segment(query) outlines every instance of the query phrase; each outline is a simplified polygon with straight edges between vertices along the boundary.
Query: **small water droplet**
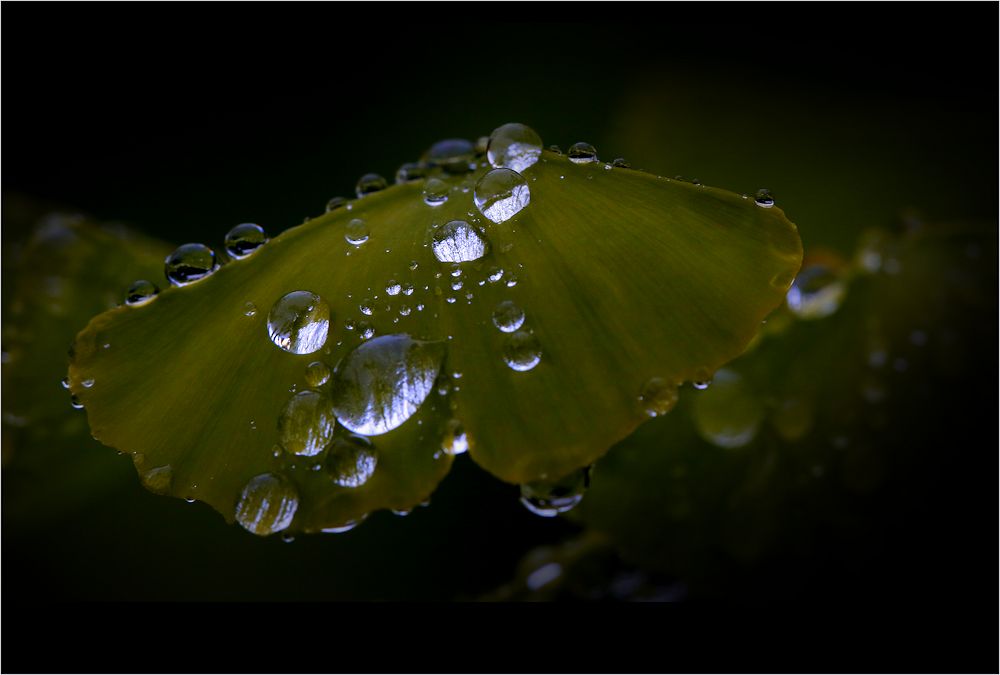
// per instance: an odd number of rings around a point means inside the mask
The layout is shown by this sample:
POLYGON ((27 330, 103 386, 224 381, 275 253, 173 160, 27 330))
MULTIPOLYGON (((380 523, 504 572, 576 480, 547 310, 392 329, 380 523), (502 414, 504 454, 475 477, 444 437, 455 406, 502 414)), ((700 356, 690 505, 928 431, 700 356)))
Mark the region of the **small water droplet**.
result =
POLYGON ((369 340, 375 336, 375 329, 367 320, 360 320, 357 324, 357 328, 359 335, 362 340, 369 340))
POLYGON ((368 241, 370 234, 369 229, 365 221, 359 218, 354 218, 346 225, 345 232, 345 240, 349 243, 355 246, 359 246, 368 241))
POLYGON ((64 377, 61 381, 61 384, 64 389, 70 389, 70 381, 68 377, 64 377))
POLYGON ((413 294, 414 290, 414 285, 407 283, 402 285, 402 292, 405 296, 409 296, 413 294))
POLYGON ((316 388, 325 384, 330 379, 331 371, 328 365, 320 361, 314 361, 307 366, 305 373, 305 380, 309 387, 316 388))
POLYGON ((507 221, 527 206, 530 201, 530 190, 526 180, 518 172, 505 168, 497 168, 486 173, 476 184, 474 194, 474 202, 481 213, 492 222, 499 223, 507 221))
POLYGON ((489 139, 487 154, 488 161, 494 168, 506 168, 521 173, 537 162, 541 154, 543 145, 540 137, 534 130, 527 126, 519 123, 507 123, 494 130, 489 139))
POLYGON ((521 485, 521 502, 528 510, 537 515, 545 517, 553 517, 570 510, 581 502, 590 483, 591 468, 587 467, 573 472, 557 480, 543 480, 526 483, 521 485))
POLYGON ((409 264, 409 268, 412 272, 419 268, 418 267, 419 265, 417 261, 416 260, 412 260, 409 264))
POLYGON ((438 166, 448 173, 455 174, 468 173, 474 163, 475 149, 473 143, 465 139, 445 139, 434 144, 425 154, 423 159, 431 166, 438 166))
POLYGON ((427 172, 427 167, 419 163, 409 162, 400 166, 395 175, 395 183, 402 184, 418 180, 424 178, 427 172))
POLYGON ((432 239, 432 249, 438 261, 458 263, 476 260, 484 256, 488 250, 489 244, 478 230, 465 221, 461 220, 453 220, 433 232, 432 239))
POLYGON ((374 473, 377 465, 377 455, 373 443, 366 437, 353 434, 336 437, 328 450, 326 462, 326 469, 334 483, 340 486, 350 488, 356 488, 365 484, 374 473))
POLYGON ((507 280, 506 282, 506 286, 511 288, 515 287, 518 283, 518 278, 515 276, 510 276, 507 280))
POLYGON ((272 342, 280 348, 294 354, 309 354, 320 350, 327 340, 330 320, 330 312, 327 303, 317 295, 308 291, 293 291, 280 298, 272 307, 269 313, 267 322, 268 334, 272 342))
POLYGON ((463 286, 463 282, 460 280, 456 280, 451 283, 451 288, 456 291, 461 289, 463 286))
POLYGON ((372 316, 374 311, 374 302, 370 299, 366 299, 358 306, 361 313, 367 316, 372 316))
POLYGON ((699 434, 705 440, 719 447, 726 448, 736 448, 745 446, 755 438, 764 414, 762 399, 752 390, 739 373, 726 369, 721 369, 714 375, 712 388, 694 398, 692 416, 699 434))
POLYGON ((347 203, 347 199, 341 196, 335 196, 328 201, 326 207, 326 212, 330 212, 342 207, 347 203))
POLYGON ((246 302, 244 306, 244 316, 249 317, 253 317, 257 314, 257 309, 253 302, 246 302))
POLYGON ((225 236, 225 250, 233 259, 241 259, 250 255, 268 241, 265 231, 261 226, 251 223, 243 223, 232 228, 225 236))
POLYGON ((74 394, 75 395, 71 395, 71 400, 70 398, 71 406, 75 409, 84 409, 84 404, 80 400, 78 396, 74 394))
POLYGON ((387 282, 385 292, 390 296, 396 296, 401 292, 402 288, 401 284, 395 280, 391 280, 387 282))
POLYGON ((155 493, 161 494, 165 494, 169 493, 172 482, 172 468, 169 464, 144 471, 140 474, 140 480, 147 489, 155 493))
POLYGON ((644 413, 650 417, 655 417, 666 414, 673 409, 679 399, 679 392, 677 384, 658 377, 653 377, 644 384, 638 397, 643 409, 644 413))
POLYGON ((373 173, 369 173, 362 176, 358 181, 356 185, 356 195, 360 198, 372 193, 380 191, 387 187, 387 181, 381 175, 373 173))
POLYGON ((296 394, 289 399, 278 420, 279 441, 284 450, 291 454, 305 456, 314 456, 320 453, 332 439, 336 423, 332 400, 316 391, 306 390, 296 394))
POLYGON ((165 259, 165 275, 172 285, 184 286, 208 277, 218 268, 214 251, 205 245, 198 243, 189 243, 179 247, 165 259))
POLYGON ((771 208, 774 204, 774 200, 768 189, 760 189, 755 194, 754 198, 757 205, 764 208, 771 208))
POLYGON ((786 302, 789 309, 800 319, 820 319, 831 315, 838 310, 847 292, 847 287, 843 278, 827 265, 818 263, 803 267, 786 294, 786 302))
POLYGON ((595 147, 589 144, 583 142, 579 142, 571 145, 567 153, 568 158, 573 162, 579 164, 589 163, 597 161, 597 153, 595 147))
POLYGON ((154 299, 160 290, 155 284, 147 280, 136 280, 128 289, 126 295, 126 304, 130 306, 139 306, 147 304, 154 299))
POLYGON ((620 157, 613 160, 612 166, 618 168, 632 168, 629 162, 623 158, 620 157))
POLYGON ((468 440, 464 428, 458 419, 451 419, 446 423, 444 436, 442 442, 442 449, 447 453, 454 456, 467 452, 468 448, 468 440))
POLYGON ((563 155, 561 148, 557 145, 553 144, 548 147, 549 151, 559 155, 563 155))
POLYGON ((88 378, 88 379, 83 380, 81 384, 86 388, 90 388, 94 386, 95 382, 96 381, 92 378, 88 378))
POLYGON ((525 316, 524 311, 512 301, 506 300, 498 304, 493 313, 492 318, 494 325, 503 332, 508 333, 514 332, 520 328, 524 322, 525 316))
POLYGON ((367 518, 367 514, 356 520, 349 521, 341 525, 332 526, 321 529, 321 532, 326 533, 335 533, 333 534, 345 533, 352 530, 367 518))
POLYGON ((236 519, 243 528, 257 535, 267 535, 289 528, 299 505, 299 497, 296 489, 288 480, 266 473, 253 477, 242 490, 236 509, 236 519))
POLYGON ((438 206, 446 202, 448 199, 449 186, 443 181, 436 178, 431 178, 426 181, 423 191, 423 198, 425 203, 431 206, 438 206))
POLYGON ((502 278, 504 273, 504 269, 497 267, 493 267, 489 272, 487 277, 490 283, 494 283, 499 282, 502 278))
POLYGON ((522 372, 531 370, 541 361, 542 351, 538 340, 529 332, 521 330, 508 335, 505 341, 503 352, 504 361, 513 370, 522 372))

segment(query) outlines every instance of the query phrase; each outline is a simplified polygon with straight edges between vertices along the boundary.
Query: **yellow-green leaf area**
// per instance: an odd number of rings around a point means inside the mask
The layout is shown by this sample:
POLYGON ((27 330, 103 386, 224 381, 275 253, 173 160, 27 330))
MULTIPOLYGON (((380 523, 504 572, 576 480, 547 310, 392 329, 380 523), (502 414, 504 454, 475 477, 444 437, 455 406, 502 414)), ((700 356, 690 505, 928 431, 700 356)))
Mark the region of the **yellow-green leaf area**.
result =
MULTIPOLYGON (((254 485, 294 486, 299 504, 286 529, 310 531, 340 526, 378 508, 405 509, 426 498, 448 470, 459 424, 473 460, 509 483, 553 478, 589 464, 648 417, 639 393, 653 377, 672 385, 712 371, 744 350, 763 318, 780 303, 802 260, 797 230, 777 207, 764 209, 740 195, 593 162, 580 165, 548 152, 525 171, 517 208, 480 211, 473 198, 489 167, 482 162, 468 173, 432 173, 448 186, 447 199, 425 200, 423 179, 375 192, 276 237, 247 256, 188 286, 168 289, 146 307, 118 309, 95 318, 78 339, 73 379, 95 378, 93 388, 74 390, 84 401, 95 435, 109 445, 141 455, 145 467, 171 466, 170 494, 206 500, 231 519, 245 487, 258 475, 275 475, 254 485), (333 484, 324 457, 333 443, 316 454, 293 454, 282 448, 278 421, 292 397, 308 388, 306 368, 319 359, 334 373, 315 393, 334 405, 335 430, 322 421, 318 444, 353 433, 373 442, 378 460, 370 479, 356 488, 333 484), (291 328, 309 333, 295 343, 267 326, 274 305, 295 291, 312 294, 329 310, 310 309, 321 319, 291 328)), ((283 522, 289 515, 276 507, 266 512, 283 522)), ((309 419, 328 419, 319 406, 309 419)))

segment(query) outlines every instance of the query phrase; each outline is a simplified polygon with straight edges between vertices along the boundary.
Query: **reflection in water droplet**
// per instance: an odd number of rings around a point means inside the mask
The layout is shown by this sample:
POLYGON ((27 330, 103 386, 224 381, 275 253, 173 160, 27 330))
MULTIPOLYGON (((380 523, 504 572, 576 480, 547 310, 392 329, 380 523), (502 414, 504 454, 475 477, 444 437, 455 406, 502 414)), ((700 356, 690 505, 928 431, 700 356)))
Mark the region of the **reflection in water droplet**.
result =
POLYGON ((629 162, 623 158, 619 158, 613 159, 612 166, 618 168, 632 168, 629 162))
POLYGON ((545 517, 553 517, 570 510, 579 504, 589 486, 591 468, 587 467, 573 472, 557 480, 551 481, 546 480, 527 483, 521 485, 521 503, 534 514, 545 517))
POLYGON ((205 278, 212 274, 217 268, 215 253, 208 247, 199 243, 189 243, 179 247, 165 259, 165 275, 172 284, 178 286, 184 286, 205 278))
POLYGON ((326 206, 326 212, 330 212, 335 210, 347 204, 347 199, 341 196, 335 196, 329 200, 326 206))
POLYGON ((374 173, 369 173, 362 176, 358 181, 356 185, 356 193, 359 198, 372 193, 385 189, 388 185, 384 177, 374 173))
POLYGON ((498 282, 502 279, 504 272, 503 268, 495 267, 490 270, 487 277, 490 283, 494 283, 498 282))
POLYGON ((363 314, 367 316, 372 316, 374 311, 374 302, 370 299, 364 299, 359 305, 359 311, 363 314))
POLYGON ((395 280, 391 280, 387 282, 385 292, 390 296, 396 296, 401 292, 402 288, 401 284, 395 280))
POLYGON ((446 202, 448 198, 449 187, 445 182, 435 178, 431 178, 426 181, 423 191, 423 198, 426 204, 433 206, 438 206, 446 202))
POLYGON ((233 259, 240 259, 247 257, 269 240, 261 226, 251 223, 244 223, 234 227, 226 234, 224 243, 226 251, 233 259))
POLYGON ((507 123, 494 130, 489 139, 487 154, 488 161, 495 168, 508 168, 520 173, 537 162, 542 152, 542 141, 538 134, 531 128, 519 123, 507 123))
POLYGON ((304 456, 314 456, 322 452, 333 436, 336 420, 332 402, 329 398, 315 391, 308 390, 297 393, 290 398, 278 420, 279 441, 284 450, 292 454, 304 456))
POLYGON ((426 175, 427 171, 426 167, 421 164, 412 162, 404 163, 397 171, 395 177, 395 183, 402 184, 421 179, 426 175))
POLYGON ((283 350, 296 354, 308 354, 320 350, 327 340, 330 318, 330 312, 327 303, 316 294, 306 291, 293 291, 280 298, 270 310, 267 323, 269 337, 274 344, 283 350))
POLYGON ((501 223, 507 221, 527 206, 530 201, 530 190, 526 180, 518 173, 512 170, 504 168, 498 168, 490 171, 481 178, 475 186, 474 199, 476 206, 484 216, 494 223, 501 223))
POLYGON ((653 377, 644 384, 638 398, 646 415, 654 417, 666 414, 672 410, 678 401, 679 395, 678 385, 662 378, 653 377))
POLYGON ((454 456, 464 453, 468 450, 468 440, 463 426, 459 420, 455 419, 451 419, 446 424, 444 436, 442 442, 442 449, 447 453, 454 456))
POLYGON ((750 389, 741 375, 734 371, 721 368, 714 376, 712 388, 694 398, 692 416, 699 434, 704 440, 723 448, 735 448, 744 446, 754 440, 764 414, 764 409, 760 397, 750 389))
POLYGON ((291 523, 299 505, 299 498, 295 487, 287 480, 271 474, 262 474, 251 479, 241 493, 236 509, 236 519, 242 527, 255 534, 263 536, 287 529, 291 523))
POLYGON ((377 453, 371 441, 363 436, 351 434, 341 437, 337 437, 329 447, 326 462, 326 469, 335 484, 349 488, 355 488, 364 485, 374 473, 377 465, 377 453))
POLYGON ((799 319, 820 319, 831 315, 838 310, 847 292, 847 287, 843 278, 826 265, 814 264, 802 269, 787 292, 786 297, 787 306, 799 319))
POLYGON ((328 381, 331 373, 329 366, 321 361, 314 361, 307 366, 305 373, 305 378, 307 385, 313 388, 320 387, 328 381))
POLYGON ((768 189, 760 189, 755 194, 755 203, 759 206, 765 208, 771 208, 774 204, 774 200, 768 189))
POLYGON ((357 324, 357 330, 362 340, 368 340, 375 336, 375 329, 367 320, 360 320, 357 324))
POLYGON ((458 263, 476 260, 484 256, 488 250, 489 246, 486 240, 475 228, 465 221, 459 220, 454 220, 437 229, 432 235, 432 246, 434 255, 439 261, 458 263))
POLYGON ((539 342, 531 333, 521 330, 507 336, 504 347, 503 356, 505 363, 512 369, 518 371, 528 371, 534 368, 541 360, 542 352, 539 342))
POLYGON ((385 433, 400 426, 415 413, 432 389, 446 351, 443 344, 414 340, 404 333, 377 337, 358 346, 338 365, 333 384, 334 402, 337 418, 344 427, 358 434, 372 436, 385 433))
POLYGON ((503 332, 508 333, 518 330, 524 322, 525 316, 524 311, 512 301, 507 300, 499 303, 493 313, 492 318, 494 325, 503 332))
POLYGON ((130 306, 139 306, 147 304, 154 299, 159 292, 159 288, 153 283, 147 280, 136 280, 129 288, 126 295, 126 304, 130 306))
POLYGON ((582 142, 574 143, 568 150, 567 155, 572 162, 579 164, 597 162, 597 153, 595 147, 589 144, 582 142))
POLYGON ((425 161, 432 166, 439 166, 449 173, 460 174, 470 171, 474 159, 475 151, 474 145, 470 141, 463 139, 447 139, 435 143, 427 152, 424 157, 425 161))
POLYGON ((345 232, 345 240, 349 243, 355 246, 359 246, 365 243, 369 238, 369 229, 365 221, 359 218, 354 218, 346 225, 345 232))

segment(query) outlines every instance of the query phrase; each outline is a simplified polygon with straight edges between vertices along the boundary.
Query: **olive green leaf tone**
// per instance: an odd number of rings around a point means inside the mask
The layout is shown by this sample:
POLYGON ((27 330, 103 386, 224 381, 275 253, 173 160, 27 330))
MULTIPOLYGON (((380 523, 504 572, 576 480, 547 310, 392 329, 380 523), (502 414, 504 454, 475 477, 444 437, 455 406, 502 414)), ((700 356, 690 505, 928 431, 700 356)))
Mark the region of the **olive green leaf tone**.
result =
POLYGON ((282 482, 272 495, 298 496, 294 515, 277 501, 265 503, 265 518, 291 530, 314 531, 348 524, 379 508, 406 509, 427 498, 448 470, 462 426, 472 459, 508 483, 558 477, 591 463, 648 417, 647 407, 664 413, 670 406, 648 392, 650 379, 659 378, 665 389, 712 371, 743 352, 763 318, 780 303, 801 263, 798 232, 778 208, 764 208, 739 195, 595 162, 579 164, 547 151, 523 172, 531 201, 513 217, 497 223, 483 217, 472 198, 488 167, 432 174, 448 186, 448 200, 433 207, 424 201, 424 179, 374 192, 272 239, 253 253, 188 286, 168 289, 146 307, 123 307, 96 317, 78 337, 71 372, 74 393, 85 403, 94 435, 110 446, 135 454, 142 471, 158 470, 158 490, 206 501, 231 520, 245 485, 266 473, 282 482), (306 366, 318 359, 336 371, 318 394, 333 401, 340 422, 371 438, 378 460, 371 479, 356 487, 332 484, 324 454, 302 457, 280 450, 279 417, 293 394, 306 389, 306 366), (296 355, 276 346, 268 336, 268 314, 277 301, 294 290, 314 293, 329 306, 329 335, 319 351, 296 355), (504 332, 495 325, 494 312, 507 301, 506 317, 524 312, 523 324, 504 332), (438 378, 425 400, 427 377, 438 378), (401 414, 404 398, 416 412, 401 414), (446 224, 466 220, 465 230, 446 224), (91 389, 78 383, 93 377, 91 389))
POLYGON ((897 235, 873 229, 863 235, 853 260, 842 260, 832 252, 808 253, 787 305, 774 313, 748 353, 722 368, 705 391, 684 387, 675 412, 640 428, 595 464, 591 490, 570 517, 607 536, 626 557, 650 569, 680 576, 695 586, 737 579, 747 566, 784 551, 786 561, 810 547, 831 546, 838 535, 846 540, 876 526, 871 513, 886 513, 889 531, 900 526, 892 506, 911 494, 925 495, 930 506, 936 500, 933 469, 927 486, 919 467, 952 466, 954 451, 970 454, 953 465, 970 470, 977 449, 950 444, 975 430, 977 402, 963 399, 967 374, 977 368, 976 357, 996 342, 995 325, 982 325, 995 306, 996 234, 992 227, 939 225, 897 235))

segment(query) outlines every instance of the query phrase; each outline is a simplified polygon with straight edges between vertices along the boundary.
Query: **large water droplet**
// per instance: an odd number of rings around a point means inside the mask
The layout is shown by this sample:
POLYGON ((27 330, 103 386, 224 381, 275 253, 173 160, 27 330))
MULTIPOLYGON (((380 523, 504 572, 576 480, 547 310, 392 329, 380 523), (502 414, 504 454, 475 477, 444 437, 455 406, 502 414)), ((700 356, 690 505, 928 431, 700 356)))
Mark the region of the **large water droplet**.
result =
POLYGON ((764 414, 763 404, 760 397, 753 392, 739 373, 722 368, 714 375, 712 387, 694 398, 692 416, 699 434, 706 441, 723 448, 736 448, 744 446, 751 442, 755 437, 764 414))
POLYGON ((330 312, 327 303, 317 295, 308 291, 293 291, 280 298, 270 310, 267 323, 268 334, 272 342, 283 350, 296 354, 309 354, 320 350, 327 340, 330 318, 330 312))
POLYGON ((580 503, 590 483, 590 467, 573 472, 557 480, 545 480, 528 483, 521 485, 521 503, 534 514, 545 517, 553 517, 570 510, 580 503))
POLYGON ((225 249, 232 258, 239 259, 247 257, 268 241, 266 234, 261 226, 251 223, 243 223, 232 228, 225 236, 225 249))
POLYGON ((434 255, 439 261, 456 263, 472 261, 481 258, 487 253, 489 246, 487 240, 481 235, 477 229, 465 221, 459 220, 454 220, 435 230, 432 236, 432 246, 434 255))
POLYGON ((527 206, 530 201, 530 190, 526 180, 518 172, 504 168, 498 168, 490 171, 481 178, 475 186, 474 199, 476 206, 484 216, 494 223, 501 223, 507 221, 527 206))
POLYGON ((438 206, 446 202, 448 198, 449 188, 445 182, 436 178, 430 178, 425 183, 423 191, 423 196, 425 203, 431 206, 438 206))
POLYGON ((528 371, 534 368, 541 360, 542 352, 539 342, 531 333, 521 330, 507 336, 503 351, 503 357, 506 364, 512 369, 518 371, 528 371))
POLYGON ((507 123, 494 130, 490 137, 487 152, 487 159, 492 166, 498 168, 508 168, 520 173, 537 162, 542 152, 542 141, 539 135, 531 128, 519 123, 507 123))
POLYGON ((165 259, 165 275, 172 284, 178 286, 184 286, 207 277, 217 269, 216 258, 214 251, 203 244, 197 243, 189 243, 179 247, 165 259))
POLYGON ((153 283, 147 280, 136 280, 129 288, 126 295, 126 304, 130 306, 140 306, 148 303, 154 299, 159 292, 159 288, 153 283))
POLYGON ((236 509, 236 519, 242 527, 257 535, 268 535, 288 528, 291 523, 298 508, 299 500, 297 489, 288 481, 272 474, 262 474, 251 479, 241 493, 236 509))
POLYGON ((359 218, 356 218, 349 221, 345 229, 345 240, 349 243, 355 246, 359 246, 365 243, 369 238, 369 229, 365 221, 359 218))
POLYGON ((307 390, 298 393, 291 397, 280 415, 278 422, 279 442, 286 451, 292 454, 304 456, 314 456, 320 453, 332 439, 336 423, 332 402, 329 398, 315 391, 307 390))
POLYGON ((356 193, 359 198, 372 193, 385 189, 387 186, 387 181, 380 175, 373 173, 369 173, 362 176, 358 181, 356 185, 356 193))
POLYGON ((654 377, 645 383, 638 397, 646 415, 654 417, 666 414, 672 410, 678 401, 679 395, 678 385, 662 378, 654 377))
POLYGON ((331 371, 328 365, 320 361, 314 361, 307 366, 305 373, 305 379, 308 386, 314 388, 319 387, 326 383, 330 377, 331 371))
POLYGON ((353 432, 366 436, 383 434, 400 426, 415 413, 432 389, 445 353, 444 344, 414 340, 404 333, 377 337, 356 347, 337 367, 333 385, 334 406, 337 417, 343 426, 353 432))
POLYGON ((787 307, 801 319, 820 319, 831 315, 838 310, 847 292, 847 286, 843 278, 830 267, 823 264, 813 264, 804 268, 795 279, 786 295, 787 307))
POLYGON ((567 154, 568 158, 573 162, 578 164, 596 162, 597 160, 597 152, 593 145, 583 142, 579 142, 574 144, 568 149, 567 154))
POLYGON ((499 303, 493 313, 492 318, 494 325, 503 332, 510 333, 519 329, 525 321, 525 312, 512 301, 508 300, 499 303))
POLYGON ((436 143, 425 153, 424 160, 432 166, 439 166, 449 173, 456 174, 465 173, 469 171, 474 160, 475 149, 473 143, 464 139, 446 139, 436 143))
POLYGON ((326 461, 326 469, 334 483, 343 487, 354 488, 364 485, 374 473, 377 465, 377 453, 371 441, 363 436, 351 434, 343 437, 337 437, 329 448, 326 461))

